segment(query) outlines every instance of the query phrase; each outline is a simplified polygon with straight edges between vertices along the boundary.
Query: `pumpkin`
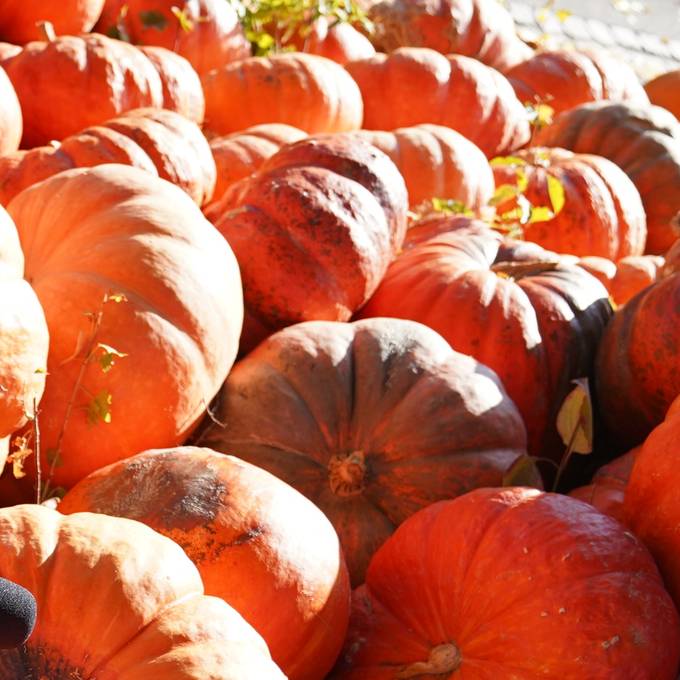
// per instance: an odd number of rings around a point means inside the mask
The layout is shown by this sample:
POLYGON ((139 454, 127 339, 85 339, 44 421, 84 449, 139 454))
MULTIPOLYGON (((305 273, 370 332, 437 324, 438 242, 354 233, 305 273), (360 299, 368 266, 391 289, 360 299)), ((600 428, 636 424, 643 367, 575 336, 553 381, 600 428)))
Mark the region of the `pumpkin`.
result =
POLYGON ((472 356, 496 372, 522 415, 527 429, 530 455, 560 459, 565 451, 556 431, 555 419, 565 397, 572 388, 571 380, 591 375, 596 348, 611 313, 607 290, 599 282, 578 266, 568 264, 534 244, 506 239, 480 221, 454 216, 435 216, 417 223, 408 232, 403 251, 390 266, 378 289, 360 312, 360 317, 394 317, 418 321, 438 331, 455 350, 472 356))
POLYGON ((231 186, 222 199, 207 210, 206 215, 234 249, 243 279, 246 308, 251 321, 247 321, 242 346, 248 348, 263 335, 259 331, 249 330, 261 325, 271 331, 296 322, 310 320, 347 320, 372 294, 403 241, 406 228, 407 195, 404 182, 396 167, 386 155, 365 141, 340 134, 307 138, 282 148, 265 162, 256 173, 231 186))
POLYGON ((250 57, 204 74, 202 81, 206 102, 206 127, 211 135, 223 135, 263 123, 285 123, 301 129, 308 133, 341 132, 356 129, 361 126, 363 111, 362 96, 356 83, 340 65, 324 57, 296 52, 286 52, 266 57, 250 57))
POLYGON ((345 67, 358 84, 364 103, 363 128, 375 130, 390 130, 426 123, 442 125, 456 130, 475 144, 489 157, 511 151, 525 144, 530 138, 528 117, 524 108, 515 95, 507 79, 500 73, 471 58, 458 55, 445 56, 428 48, 403 47, 388 54, 377 54, 372 57, 350 62, 345 67))
POLYGON ((663 73, 648 81, 644 86, 644 88, 652 104, 663 107, 672 113, 676 118, 680 119, 680 98, 678 95, 678 89, 680 85, 680 69, 676 69, 668 72, 663 73))
POLYGON ((471 680, 491 678, 587 678, 675 680, 680 659, 680 623, 674 605, 665 589, 653 560, 645 546, 615 520, 568 496, 518 487, 503 489, 478 489, 456 499, 437 503, 410 517, 376 553, 369 566, 365 585, 355 591, 350 629, 344 655, 332 680, 390 680, 410 678, 465 678, 471 680))
POLYGON ((662 276, 666 276, 675 273, 680 273, 680 237, 667 252, 664 259, 665 261, 661 273, 662 276))
POLYGON ((210 147, 217 169, 217 179, 214 194, 214 201, 219 200, 231 184, 255 172, 262 164, 268 158, 278 151, 282 146, 300 140, 307 136, 303 131, 288 125, 277 123, 270 123, 255 126, 221 137, 217 137, 210 140, 210 147))
MULTIPOLYGON (((647 232, 644 209, 637 188, 621 169, 605 158, 586 154, 577 154, 558 148, 533 148, 515 153, 510 161, 497 165, 492 162, 496 185, 517 185, 519 172, 527 185, 523 195, 532 206, 553 207, 551 182, 556 182, 562 187, 563 205, 553 217, 535 222, 530 221, 522 226, 523 238, 553 251, 581 256, 594 255, 616 260, 629 255, 640 255, 644 250, 647 232)), ((500 213, 514 208, 518 205, 514 199, 496 207, 500 213)))
POLYGON ((74 486, 58 505, 60 513, 93 512, 139 520, 179 544, 198 568, 207 594, 225 599, 263 636, 276 663, 290 680, 323 680, 337 658, 344 639, 349 615, 350 591, 349 580, 336 533, 322 512, 302 495, 267 472, 231 456, 196 447, 148 451, 97 470, 74 486))
POLYGON ((235 365, 219 395, 216 417, 224 426, 208 422, 200 440, 208 447, 233 454, 268 471, 302 492, 325 512, 338 533, 354 586, 362 582, 371 555, 407 516, 434 501, 456 496, 476 487, 500 484, 505 471, 525 452, 525 432, 519 414, 494 373, 471 358, 454 352, 434 331, 413 322, 383 318, 348 323, 316 321, 295 324, 271 336, 235 365))
POLYGON ((204 219, 199 209, 182 190, 137 168, 117 164, 64 171, 19 193, 7 207, 16 224, 26 259, 26 275, 44 308, 50 335, 47 382, 40 413, 43 479, 50 474, 55 485, 69 486, 97 468, 148 448, 179 445, 189 435, 225 378, 235 357, 242 320, 242 293, 237 264, 226 241, 204 219))
POLYGON ((66 516, 39 505, 21 505, 0 510, 0 573, 29 590, 37 598, 37 624, 28 642, 18 649, 0 650, 0 678, 7 680, 18 678, 95 678, 105 680, 284 680, 284 676, 272 661, 262 638, 224 601, 204 595, 199 572, 177 544, 136 521, 84 512, 66 516))
POLYGON ((580 153, 600 155, 616 163, 631 179, 639 191, 646 214, 648 235, 645 251, 650 254, 663 254, 680 236, 680 226, 674 219, 680 209, 680 124, 671 114, 661 107, 612 103, 604 101, 579 106, 556 117, 552 124, 538 131, 535 138, 536 145, 561 147, 580 153))
POLYGON ((250 43, 246 39, 235 8, 231 3, 218 0, 106 0, 103 13, 96 26, 96 31, 118 38, 124 38, 136 44, 158 46, 173 50, 188 60, 198 73, 202 74, 236 60, 248 57, 251 53, 250 43))
POLYGON ((49 21, 57 34, 72 34, 87 33, 93 28, 103 9, 104 0, 61 0, 57 3, 52 3, 41 0, 0 0, 0 40, 20 44, 43 39, 43 34, 39 24, 49 21))
POLYGON ((410 205, 415 207, 435 197, 454 199, 475 212, 485 209, 494 192, 494 179, 486 158, 479 148, 455 130, 437 125, 422 124, 413 127, 399 128, 390 132, 382 131, 362 130, 355 133, 387 154, 395 164, 404 178, 408 192, 410 205))
POLYGON ((624 519, 633 532, 646 544, 657 561, 666 585, 676 604, 680 607, 680 592, 678 538, 678 528, 680 524, 680 515, 678 511, 676 478, 678 446, 680 439, 680 395, 674 399, 661 423, 656 426, 645 440, 635 461, 625 493, 623 511, 624 519))
POLYGON ((557 113, 570 109, 583 103, 602 100, 618 101, 629 100, 632 104, 646 105, 649 100, 633 69, 624 61, 603 51, 585 50, 549 50, 538 52, 506 71, 506 75, 522 103, 544 102, 557 113))
POLYGON ((21 140, 23 128, 23 122, 22 113, 16 93, 11 82, 2 68, 0 68, 0 156, 10 153, 18 149, 21 140))
POLYGON ((680 345, 680 272, 664 278, 640 292, 614 315, 603 336, 597 359, 597 389, 602 415, 612 438, 624 448, 630 448, 641 443, 656 425, 660 424, 673 399, 680 393, 680 355, 677 350, 680 345))
POLYGON ((414 46, 430 48, 446 55, 453 53, 473 57, 492 67, 502 71, 529 57, 532 49, 518 38, 511 15, 500 3, 490 0, 382 0, 371 5, 367 12, 375 27, 373 40, 380 51, 390 52, 400 47, 414 46))
POLYGON ((24 119, 23 148, 46 144, 55 139, 59 140, 88 126, 99 123, 131 109, 150 106, 160 108, 163 103, 163 90, 160 77, 153 65, 138 49, 127 43, 96 34, 76 36, 62 36, 50 41, 29 43, 17 54, 3 60, 1 64, 5 69, 17 93, 24 119))
POLYGON ((369 57, 375 54, 375 49, 367 37, 361 33, 349 23, 338 21, 330 25, 325 17, 321 17, 313 23, 311 33, 302 40, 295 40, 298 49, 314 54, 328 58, 342 65, 354 60, 369 57))
POLYGON ((61 171, 77 167, 89 167, 114 162, 137 167, 178 185, 200 206, 211 198, 216 177, 215 164, 208 144, 197 125, 178 114, 168 110, 146 108, 130 111, 123 115, 86 129, 59 142, 25 151, 18 151, 0 158, 0 203, 6 205, 22 190, 61 171))

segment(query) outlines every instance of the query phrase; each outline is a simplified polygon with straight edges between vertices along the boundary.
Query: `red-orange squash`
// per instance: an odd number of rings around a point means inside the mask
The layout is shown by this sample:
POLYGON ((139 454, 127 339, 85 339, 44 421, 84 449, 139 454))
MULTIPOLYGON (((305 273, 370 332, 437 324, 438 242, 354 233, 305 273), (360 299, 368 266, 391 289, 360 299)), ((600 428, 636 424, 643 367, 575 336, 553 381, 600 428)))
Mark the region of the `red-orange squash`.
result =
POLYGON ((187 59, 198 73, 202 74, 236 60, 248 57, 251 53, 250 43, 246 39, 234 6, 223 0, 106 0, 104 10, 96 26, 96 31, 118 38, 124 38, 136 44, 159 46, 175 51, 187 59))
POLYGON ((185 191, 198 205, 202 205, 212 197, 216 179, 216 167, 207 141, 196 124, 173 111, 147 108, 134 110, 68 137, 62 141, 24 151, 20 151, 0 157, 0 204, 6 205, 22 190, 61 171, 78 167, 89 167, 109 163, 118 163, 134 166, 174 183, 185 191))
POLYGON ((463 679, 468 680, 590 678, 675 680, 680 659, 680 623, 673 602, 665 590, 654 561, 643 545, 617 522, 576 499, 526 488, 479 489, 456 499, 431 505, 406 521, 375 555, 368 569, 366 584, 355 591, 350 629, 343 657, 332 680, 463 679))
POLYGON ((43 478, 51 468, 54 483, 68 487, 97 468, 148 448, 179 445, 186 439, 223 382, 235 358, 243 313, 241 283, 235 259, 226 241, 207 222, 196 205, 180 188, 138 169, 118 164, 64 171, 24 190, 7 207, 17 226, 26 261, 26 277, 35 290, 46 314, 50 337, 46 390, 40 408, 43 478))
POLYGON ((665 262, 661 274, 663 276, 669 275, 673 273, 680 273, 680 237, 668 251, 665 256, 665 262))
POLYGON ((298 48, 303 51, 325 57, 343 65, 350 61, 369 57, 375 54, 375 49, 368 38, 347 22, 337 22, 330 24, 326 18, 322 17, 314 22, 311 33, 303 39, 295 39, 298 48))
POLYGON ((71 489, 58 506, 63 514, 87 511, 139 520, 179 544, 198 568, 207 594, 225 599, 263 636, 274 660, 290 680, 322 680, 335 662, 343 642, 349 617, 350 595, 349 578, 336 533, 324 514, 302 495, 266 471, 238 459, 203 448, 183 447, 148 451, 93 472, 71 489))
MULTIPOLYGON (((647 234, 645 213, 640 196, 634 184, 619 167, 605 158, 586 154, 577 154, 558 148, 534 148, 513 154, 514 163, 495 165, 493 169, 496 185, 517 185, 519 172, 526 182, 525 197, 533 206, 552 207, 550 181, 556 182, 562 187, 564 204, 553 218, 522 225, 523 238, 557 252, 581 256, 596 255, 616 261, 628 255, 639 255, 643 253, 647 234)), ((517 206, 513 200, 496 208, 500 212, 517 206)))
POLYGON ((656 425, 661 423, 671 403, 680 392, 680 272, 665 277, 642 291, 622 308, 618 310, 604 333, 597 357, 597 388, 601 414, 609 430, 611 438, 626 449, 640 444, 656 425))
POLYGON ((264 123, 283 123, 297 127, 310 134, 349 131, 361 127, 363 112, 362 96, 357 85, 342 66, 327 58, 315 55, 295 52, 285 52, 266 57, 250 57, 204 74, 202 80, 206 102, 205 126, 211 135, 223 135, 264 123))
POLYGON ((178 545, 136 521, 84 512, 68 516, 38 505, 22 505, 0 510, 0 573, 33 592, 37 602, 37 624, 27 644, 17 649, 0 650, 0 679, 9 680, 32 678, 95 678, 102 680, 282 680, 286 677, 273 663, 263 639, 222 599, 206 596, 197 569, 178 545))
POLYGON ((383 0, 372 4, 367 13, 375 27, 372 39, 380 51, 387 52, 406 46, 431 48, 443 54, 460 54, 475 58, 492 67, 502 71, 532 55, 532 49, 517 36, 512 16, 501 4, 493 0, 383 0))
POLYGON ((404 178, 408 192, 410 206, 415 207, 436 197, 456 200, 476 213, 486 207, 494 192, 494 182, 493 175, 486 158, 479 148, 455 130, 438 125, 422 124, 413 127, 399 128, 389 132, 384 131, 362 130, 355 133, 387 154, 395 164, 404 178))
POLYGON ((305 139, 284 147, 264 163, 256 173, 231 186, 222 199, 207 210, 206 215, 234 249, 243 278, 246 307, 251 320, 247 321, 242 344, 252 345, 252 321, 274 330, 299 321, 319 319, 347 321, 375 290, 403 241, 406 229, 407 194, 404 182, 396 167, 386 155, 365 141, 344 135, 325 135, 305 139))
POLYGON ((680 210, 680 123, 665 109, 655 106, 641 106, 603 101, 583 105, 558 115, 552 124, 538 131, 534 140, 537 145, 562 147, 580 154, 596 154, 613 161, 629 176, 639 191, 646 214, 648 234, 646 252, 652 254, 663 254, 680 236, 680 225, 675 218, 680 210))
POLYGON ((624 61, 603 51, 583 50, 555 50, 539 52, 506 71, 506 75, 515 90, 520 101, 530 104, 540 102, 547 104, 557 113, 570 109, 583 103, 600 100, 619 101, 628 100, 633 104, 646 105, 649 100, 633 69, 624 61))
POLYGON ((21 139, 23 130, 23 122, 22 113, 16 93, 12 84, 3 68, 0 67, 0 156, 18 150, 21 139))
POLYGON ((439 332, 455 350, 471 355, 497 373, 523 417, 527 428, 530 454, 560 460, 565 448, 555 430, 555 418, 564 398, 573 387, 572 379, 591 375, 597 344, 612 313, 607 291, 599 281, 577 266, 561 262, 559 256, 544 251, 534 244, 506 239, 481 222, 459 217, 438 216, 416 223, 408 232, 403 251, 391 265, 376 292, 360 312, 361 317, 397 317, 421 322, 439 332))
POLYGON ((680 97, 678 93, 680 88, 680 68, 661 74, 647 82, 644 86, 644 88, 652 104, 663 107, 672 113, 676 118, 680 119, 680 97))
POLYGON ((371 554, 408 515, 436 500, 453 497, 477 487, 500 484, 504 473, 525 450, 525 432, 519 414, 494 373, 469 357, 453 352, 448 344, 432 330, 414 322, 382 318, 349 323, 309 322, 292 326, 272 335, 235 366, 221 390, 216 418, 225 425, 209 424, 201 440, 213 449, 232 453, 265 469, 301 491, 326 513, 339 535, 354 586, 361 583, 371 554))
POLYGON ((359 85, 364 104, 363 128, 377 130, 389 130, 426 123, 442 125, 456 130, 473 142, 489 157, 512 151, 529 141, 530 133, 526 111, 515 95, 508 81, 502 74, 474 59, 458 55, 445 56, 429 48, 403 47, 388 55, 379 53, 372 57, 347 63, 346 68, 359 85))

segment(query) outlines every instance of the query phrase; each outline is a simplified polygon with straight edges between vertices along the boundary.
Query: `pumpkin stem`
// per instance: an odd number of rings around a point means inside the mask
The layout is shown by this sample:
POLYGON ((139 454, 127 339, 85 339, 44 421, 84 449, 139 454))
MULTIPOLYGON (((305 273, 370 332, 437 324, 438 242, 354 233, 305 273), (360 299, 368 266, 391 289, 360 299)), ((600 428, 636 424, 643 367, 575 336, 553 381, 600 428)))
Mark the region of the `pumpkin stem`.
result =
POLYGON ((457 671, 462 663, 462 658, 459 648, 453 643, 445 643, 434 647, 430 652, 429 660, 425 662, 416 662, 405 667, 395 675, 395 680, 403 680, 418 677, 422 675, 440 675, 457 671))
POLYGON ((336 455, 331 458, 328 465, 330 486, 333 493, 340 496, 348 496, 360 494, 364 490, 366 470, 365 455, 363 451, 358 450, 346 455, 336 455))
POLYGON ((501 276, 515 280, 528 276, 541 274, 548 271, 553 271, 561 264, 559 261, 541 260, 533 260, 522 262, 500 262, 496 263, 491 266, 491 271, 501 276))
POLYGON ((48 21, 40 21, 35 23, 37 27, 43 35, 45 41, 51 43, 55 41, 57 37, 54 27, 52 23, 48 21))

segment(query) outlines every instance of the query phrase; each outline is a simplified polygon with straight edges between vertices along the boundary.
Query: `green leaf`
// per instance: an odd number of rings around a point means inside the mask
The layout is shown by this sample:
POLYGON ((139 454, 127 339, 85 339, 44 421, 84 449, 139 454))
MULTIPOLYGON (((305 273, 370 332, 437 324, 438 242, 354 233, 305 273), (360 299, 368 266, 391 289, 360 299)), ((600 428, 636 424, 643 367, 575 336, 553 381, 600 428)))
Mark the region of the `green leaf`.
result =
POLYGON ((552 175, 547 175, 547 184, 548 192, 552 207, 553 214, 556 215, 561 211, 565 203, 565 191, 564 186, 560 180, 552 175))
POLYGON ((525 193, 528 187, 528 178, 526 172, 520 168, 516 168, 516 182, 518 190, 521 194, 525 193))
POLYGON ((194 27, 194 23, 185 11, 175 6, 171 6, 171 11, 178 20, 181 28, 184 32, 189 32, 193 31, 194 27))
POLYGON ((568 394, 561 406, 557 418, 557 430, 568 451, 583 454, 588 454, 592 452, 593 444, 593 417, 591 397, 587 378, 580 378, 571 381, 575 384, 574 389, 568 394))
POLYGON ((165 29, 168 22, 166 16, 159 11, 151 10, 149 11, 140 11, 139 14, 140 21, 145 28, 153 28, 161 31, 165 29))
POLYGON ((92 425, 96 424, 101 421, 107 424, 111 422, 111 415, 112 395, 108 390, 104 389, 94 396, 88 405, 87 410, 87 415, 88 423, 92 425))
POLYGON ((97 343, 96 348, 100 350, 99 361, 102 371, 106 373, 114 366, 117 358, 123 358, 127 356, 127 353, 121 352, 114 348, 103 343, 97 343))
POLYGON ((432 207, 434 211, 446 214, 461 215, 470 217, 474 215, 473 211, 461 201, 453 199, 437 198, 432 198, 432 207))
POLYGON ((46 452, 46 458, 49 465, 56 468, 62 465, 63 463, 60 452, 54 448, 48 448, 46 452))
POLYGON ((513 486, 521 486, 532 487, 542 489, 543 485, 542 478, 534 457, 524 454, 517 458, 509 468, 505 471, 502 481, 502 486, 506 487, 513 486))
POLYGON ((519 194, 519 188, 515 185, 507 184, 503 184, 496 187, 494 194, 491 198, 488 203, 491 206, 496 206, 506 202, 517 198, 519 194))
POLYGON ((530 224, 538 222, 543 222, 551 220, 554 216, 554 213, 548 207, 542 206, 534 206, 536 207, 531 207, 528 222, 530 224))

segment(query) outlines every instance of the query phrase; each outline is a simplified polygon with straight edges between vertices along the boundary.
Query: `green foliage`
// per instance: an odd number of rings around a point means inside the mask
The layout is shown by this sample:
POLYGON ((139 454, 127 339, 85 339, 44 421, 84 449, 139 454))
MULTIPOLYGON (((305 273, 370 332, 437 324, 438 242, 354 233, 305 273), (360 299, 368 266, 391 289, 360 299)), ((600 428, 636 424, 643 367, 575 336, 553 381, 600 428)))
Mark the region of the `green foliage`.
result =
POLYGON ((167 18, 160 12, 152 10, 150 11, 141 11, 139 14, 140 20, 145 28, 153 28, 160 31, 164 30, 167 25, 167 18))
POLYGON ((460 215, 468 217, 474 217, 474 212, 469 207, 462 202, 454 199, 436 198, 431 199, 432 206, 432 210, 437 213, 442 213, 448 215, 460 215))
POLYGON ((97 393, 90 401, 87 408, 87 415, 88 423, 92 425, 96 424, 100 421, 109 424, 112 419, 111 415, 112 395, 108 390, 104 389, 97 393))

